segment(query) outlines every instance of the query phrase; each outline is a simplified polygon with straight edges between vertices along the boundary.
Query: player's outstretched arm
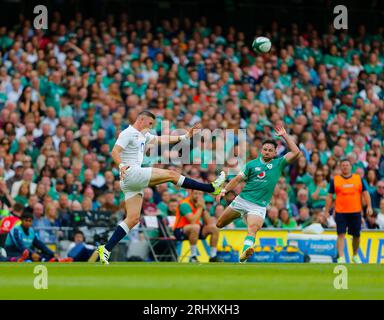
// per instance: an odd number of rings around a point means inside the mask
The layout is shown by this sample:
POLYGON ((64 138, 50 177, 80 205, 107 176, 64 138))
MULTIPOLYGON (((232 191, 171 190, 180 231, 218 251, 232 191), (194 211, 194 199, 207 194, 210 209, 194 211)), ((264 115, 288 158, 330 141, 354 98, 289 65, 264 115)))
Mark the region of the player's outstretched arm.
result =
POLYGON ((225 194, 229 191, 233 189, 240 183, 244 180, 244 177, 242 173, 240 173, 234 178, 221 190, 220 194, 216 196, 216 202, 220 202, 221 197, 225 196, 225 194))
POLYGON ((296 144, 290 137, 287 133, 284 127, 280 126, 275 128, 276 134, 279 136, 283 137, 286 142, 288 147, 290 151, 285 156, 285 158, 289 164, 295 161, 299 158, 301 154, 300 150, 296 144))
POLYGON ((189 139, 195 134, 202 128, 201 123, 197 123, 190 129, 189 129, 187 133, 183 135, 177 136, 164 135, 160 136, 157 137, 157 142, 161 144, 170 144, 177 143, 183 140, 189 139))

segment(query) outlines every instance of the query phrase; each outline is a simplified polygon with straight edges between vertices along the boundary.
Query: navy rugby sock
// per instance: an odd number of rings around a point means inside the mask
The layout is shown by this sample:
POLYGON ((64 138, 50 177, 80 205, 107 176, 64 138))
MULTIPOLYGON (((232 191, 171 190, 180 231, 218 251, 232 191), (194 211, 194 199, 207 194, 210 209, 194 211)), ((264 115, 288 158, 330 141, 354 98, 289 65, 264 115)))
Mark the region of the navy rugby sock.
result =
POLYGON ((125 222, 121 222, 116 229, 109 240, 105 247, 109 252, 117 245, 117 243, 127 235, 129 231, 129 229, 125 222))
POLYGON ((198 190, 206 192, 211 193, 215 191, 215 189, 211 183, 202 183, 195 180, 189 178, 185 178, 185 179, 181 186, 184 188, 189 189, 198 190))

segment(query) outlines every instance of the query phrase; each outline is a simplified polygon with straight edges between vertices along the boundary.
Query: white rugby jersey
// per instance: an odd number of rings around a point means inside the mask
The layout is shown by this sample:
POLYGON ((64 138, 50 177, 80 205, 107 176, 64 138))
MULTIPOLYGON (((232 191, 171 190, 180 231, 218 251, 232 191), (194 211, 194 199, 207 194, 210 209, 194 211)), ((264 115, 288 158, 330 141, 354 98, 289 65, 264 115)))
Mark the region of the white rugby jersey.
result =
POLYGON ((146 149, 146 144, 158 136, 153 135, 148 132, 144 134, 136 129, 132 126, 130 126, 124 130, 120 133, 115 145, 118 145, 123 148, 122 152, 120 154, 122 164, 130 166, 141 166, 144 158, 144 154, 146 149))

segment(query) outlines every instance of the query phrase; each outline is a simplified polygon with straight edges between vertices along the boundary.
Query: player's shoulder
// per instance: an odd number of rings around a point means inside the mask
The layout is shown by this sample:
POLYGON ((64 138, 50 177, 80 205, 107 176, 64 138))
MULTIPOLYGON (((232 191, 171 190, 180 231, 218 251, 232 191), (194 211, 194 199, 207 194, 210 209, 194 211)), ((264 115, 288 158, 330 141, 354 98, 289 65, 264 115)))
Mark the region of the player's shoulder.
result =
POLYGON ((254 158, 256 159, 253 159, 247 162, 246 165, 248 167, 254 167, 260 164, 260 162, 259 158, 254 158))
POLYGON ((134 128, 132 126, 128 126, 127 128, 123 130, 120 134, 121 135, 125 137, 133 138, 137 138, 139 135, 138 131, 134 128))
POLYGON ((270 164, 274 165, 272 166, 276 166, 278 165, 283 161, 285 160, 284 156, 280 156, 282 157, 276 157, 270 161, 269 165, 270 164))
POLYGON ((133 132, 132 127, 133 126, 128 125, 128 127, 121 131, 120 135, 125 135, 131 133, 129 132, 133 132))

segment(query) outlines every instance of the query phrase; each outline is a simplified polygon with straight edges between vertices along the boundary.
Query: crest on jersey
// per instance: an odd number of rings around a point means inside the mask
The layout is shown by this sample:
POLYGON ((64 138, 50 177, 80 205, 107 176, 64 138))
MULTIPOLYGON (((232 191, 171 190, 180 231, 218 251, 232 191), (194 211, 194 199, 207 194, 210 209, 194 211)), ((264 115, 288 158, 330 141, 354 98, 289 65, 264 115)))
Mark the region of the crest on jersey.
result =
POLYGON ((258 174, 257 177, 261 179, 263 179, 265 177, 266 173, 264 172, 262 172, 258 174))
POLYGON ((267 168, 270 169, 272 169, 273 165, 274 164, 267 164, 267 168))

